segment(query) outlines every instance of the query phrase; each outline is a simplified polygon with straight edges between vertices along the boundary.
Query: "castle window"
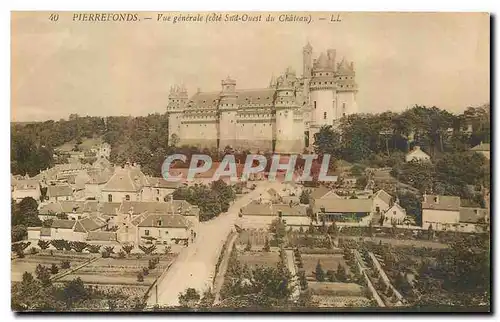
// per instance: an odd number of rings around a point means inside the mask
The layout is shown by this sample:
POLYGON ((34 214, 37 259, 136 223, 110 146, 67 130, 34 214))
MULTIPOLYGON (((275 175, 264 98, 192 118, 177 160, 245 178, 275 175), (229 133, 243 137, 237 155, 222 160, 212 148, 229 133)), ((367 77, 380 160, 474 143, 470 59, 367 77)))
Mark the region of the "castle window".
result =
POLYGON ((126 195, 125 197, 126 201, 130 201, 130 195, 126 195))
POLYGON ((112 202, 113 199, 111 194, 108 194, 108 202, 112 202))
POLYGON ((315 110, 317 106, 317 102, 315 100, 313 103, 314 104, 314 108, 315 110))

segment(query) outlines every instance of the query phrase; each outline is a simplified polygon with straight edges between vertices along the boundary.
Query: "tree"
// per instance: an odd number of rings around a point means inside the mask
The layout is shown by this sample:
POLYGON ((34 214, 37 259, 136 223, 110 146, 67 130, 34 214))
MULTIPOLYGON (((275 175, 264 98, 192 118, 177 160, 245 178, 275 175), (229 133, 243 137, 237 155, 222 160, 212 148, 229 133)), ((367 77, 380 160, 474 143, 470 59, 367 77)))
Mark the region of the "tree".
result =
POLYGON ((124 244, 126 245, 122 245, 122 250, 128 255, 130 255, 130 253, 134 247, 134 245, 130 244, 124 244))
POLYGON ((13 242, 17 242, 26 238, 27 236, 27 228, 23 225, 17 225, 11 228, 11 241, 13 242))
POLYGON ((326 277, 328 280, 328 281, 332 282, 336 282, 337 280, 336 276, 336 272, 332 270, 328 270, 326 273, 326 277))
POLYGON ((270 250, 270 245, 269 240, 266 236, 265 242, 265 246, 264 244, 263 251, 265 252, 269 252, 270 250))
POLYGON ((48 268, 39 264, 38 264, 35 270, 35 273, 37 278, 42 284, 42 286, 48 286, 51 284, 50 277, 50 272, 48 268))
POLYGON ((114 246, 105 246, 104 249, 104 251, 110 254, 114 254, 114 246))
POLYGON ((336 132, 332 126, 328 125, 329 126, 322 126, 319 131, 319 132, 314 135, 314 145, 313 143, 315 153, 322 155, 325 154, 329 154, 333 157, 339 156, 341 148, 340 137, 340 133, 336 132))
POLYGON ((144 277, 142 273, 143 272, 139 272, 137 275, 137 280, 138 282, 142 282, 144 281, 144 277))
POLYGON ((184 307, 195 307, 201 299, 200 295, 197 290, 193 288, 189 288, 183 293, 179 293, 178 300, 179 300, 179 304, 184 307))
POLYGON ((347 275, 345 267, 340 264, 342 263, 339 263, 337 269, 336 277, 338 281, 344 282, 347 281, 347 275))
POLYGON ((83 300, 88 299, 90 295, 83 282, 80 278, 76 278, 67 283, 62 291, 64 300, 67 308, 72 308, 73 304, 83 300))
POLYGON ((99 253, 101 246, 102 245, 91 245, 90 243, 87 247, 87 250, 91 253, 99 253))
POLYGON ((59 270, 56 264, 52 263, 50 270, 50 273, 53 275, 57 274, 59 271, 59 270))
POLYGON ((19 258, 24 258, 24 250, 32 243, 30 242, 18 242, 16 243, 11 245, 11 251, 15 253, 19 258))
POLYGON ((305 204, 309 204, 310 200, 310 193, 306 190, 304 189, 301 194, 300 197, 300 203, 305 204))
POLYGON ((156 249, 156 245, 152 245, 148 246, 144 245, 139 245, 139 249, 145 253, 146 255, 153 254, 156 249))
POLYGON ((250 241, 250 240, 249 238, 246 246, 244 250, 247 251, 251 251, 252 245, 250 241))
POLYGON ((79 253, 83 252, 89 245, 88 243, 79 241, 74 241, 70 242, 70 244, 71 249, 72 249, 79 253))
POLYGON ((63 260, 61 263, 61 268, 64 269, 69 269, 70 267, 70 261, 68 260, 63 260))
POLYGON ((71 250, 71 247, 69 242, 65 240, 61 239, 57 239, 59 240, 52 240, 51 242, 52 246, 54 246, 57 250, 61 250, 66 249, 71 250))
POLYGON ((46 240, 41 240, 41 238, 38 242, 38 246, 39 248, 44 250, 50 247, 50 241, 46 240))
POLYGON ((322 282, 325 280, 325 273, 323 269, 322 268, 320 261, 318 259, 318 262, 316 266, 315 275, 317 281, 322 282))

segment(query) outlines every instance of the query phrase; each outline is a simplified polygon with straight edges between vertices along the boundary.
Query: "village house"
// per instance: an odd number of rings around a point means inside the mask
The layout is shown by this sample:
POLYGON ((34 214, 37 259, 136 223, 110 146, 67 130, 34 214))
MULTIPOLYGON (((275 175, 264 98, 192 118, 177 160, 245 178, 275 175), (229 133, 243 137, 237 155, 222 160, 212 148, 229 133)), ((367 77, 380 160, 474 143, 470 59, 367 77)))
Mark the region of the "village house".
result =
POLYGON ((326 198, 324 199, 312 199, 311 204, 312 210, 318 221, 324 220, 327 223, 335 221, 336 222, 345 222, 356 223, 360 225, 368 225, 372 219, 374 210, 374 204, 372 199, 348 199, 326 198))
POLYGON ((263 228, 267 229, 272 222, 281 216, 282 220, 286 223, 287 226, 308 226, 311 221, 306 212, 306 206, 293 206, 291 207, 287 204, 283 204, 261 203, 256 200, 254 200, 240 210, 238 222, 239 225, 244 228, 251 228, 256 229, 263 228))
POLYGON ((421 150, 420 146, 415 146, 410 152, 406 154, 405 159, 406 162, 430 162, 430 156, 422 150, 421 150))
POLYGON ((485 143, 481 142, 480 144, 475 146, 471 148, 471 152, 472 151, 476 153, 482 154, 486 159, 490 160, 490 143, 485 143))
POLYGON ((148 181, 150 190, 149 194, 149 198, 144 197, 147 193, 143 192, 143 200, 163 201, 166 202, 170 200, 169 196, 179 187, 183 186, 183 184, 178 182, 174 182, 165 180, 164 178, 148 177, 147 181, 148 181))
POLYGON ((446 230, 456 224, 459 224, 460 220, 460 197, 454 196, 424 195, 424 199, 422 202, 422 229, 428 229, 432 224, 432 229, 437 230, 446 230))
POLYGON ((485 232, 489 231, 489 215, 490 217, 489 209, 484 208, 466 207, 461 207, 459 215, 460 224, 456 227, 458 231, 465 232, 485 232))
POLYGON ((40 184, 37 180, 33 179, 19 179, 15 181, 12 191, 12 198, 17 202, 19 202, 26 197, 30 197, 36 200, 37 202, 40 201, 41 193, 40 184))
POLYGON ((383 221, 382 225, 385 226, 402 225, 408 223, 409 221, 406 217, 406 210, 397 202, 396 202, 386 211, 385 211, 382 217, 383 221))
POLYGON ((138 226, 138 232, 139 244, 148 243, 173 244, 188 243, 194 240, 195 236, 195 232, 192 228, 191 222, 182 215, 158 214, 150 214, 140 222, 138 226))
POLYGON ((261 194, 259 197, 260 202, 264 202, 267 201, 273 203, 280 203, 282 202, 282 198, 281 196, 275 189, 271 188, 261 194))
POLYGON ((385 213, 392 205, 392 196, 383 190, 382 189, 378 191, 373 195, 373 201, 375 209, 375 212, 380 213, 385 213))
POLYGON ((146 176, 141 171, 139 166, 127 164, 125 167, 116 167, 114 172, 110 179, 104 185, 101 190, 101 201, 113 202, 130 201, 142 201, 142 191, 145 186, 148 186, 148 182, 146 176))
POLYGON ((89 180, 85 182, 84 195, 86 199, 90 198, 94 198, 96 200, 105 200, 102 196, 102 190, 106 183, 109 181, 113 174, 113 171, 109 169, 97 170, 89 171, 89 180))
POLYGON ((73 194, 73 190, 70 185, 65 184, 67 185, 49 185, 47 188, 46 199, 50 202, 54 202, 68 200, 73 200, 74 198, 73 194))

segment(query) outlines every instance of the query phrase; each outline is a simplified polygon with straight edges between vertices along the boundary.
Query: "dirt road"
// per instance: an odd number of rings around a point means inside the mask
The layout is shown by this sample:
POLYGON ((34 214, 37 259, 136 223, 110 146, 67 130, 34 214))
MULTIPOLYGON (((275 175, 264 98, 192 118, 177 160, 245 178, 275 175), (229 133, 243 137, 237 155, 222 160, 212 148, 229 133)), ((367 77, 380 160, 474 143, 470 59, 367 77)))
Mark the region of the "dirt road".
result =
POLYGON ((159 283, 157 292, 153 291, 148 301, 148 306, 153 306, 157 304, 161 306, 179 306, 178 299, 179 293, 183 292, 188 288, 195 288, 201 294, 211 286, 215 272, 215 266, 217 262, 224 243, 227 237, 237 222, 239 209, 247 204, 254 199, 258 198, 260 194, 270 188, 279 186, 278 182, 259 182, 255 190, 235 201, 227 213, 222 214, 212 220, 200 223, 196 241, 190 245, 180 253, 178 257, 159 283), (159 295, 156 300, 156 293, 159 295))

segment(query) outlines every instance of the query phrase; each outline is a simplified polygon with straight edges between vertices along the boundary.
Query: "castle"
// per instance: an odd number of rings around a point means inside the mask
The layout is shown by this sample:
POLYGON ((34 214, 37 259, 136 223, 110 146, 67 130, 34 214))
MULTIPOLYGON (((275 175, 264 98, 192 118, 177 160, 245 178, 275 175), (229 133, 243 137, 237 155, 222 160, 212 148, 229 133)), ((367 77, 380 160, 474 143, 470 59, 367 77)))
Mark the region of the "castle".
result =
POLYGON ((180 145, 184 144, 222 149, 229 146, 235 149, 255 151, 272 151, 278 153, 301 153, 306 149, 311 149, 315 135, 323 125, 336 125, 340 118, 357 112, 356 96, 358 89, 355 79, 354 64, 343 59, 336 63, 336 50, 330 49, 320 54, 318 58, 313 60, 313 47, 308 43, 303 49, 303 74, 299 77, 290 67, 278 78, 272 77, 268 87, 257 89, 237 89, 235 80, 229 77, 222 81, 222 90, 215 92, 197 92, 190 99, 184 86, 171 87, 167 109, 169 124, 169 139, 174 135, 178 137, 180 145))

